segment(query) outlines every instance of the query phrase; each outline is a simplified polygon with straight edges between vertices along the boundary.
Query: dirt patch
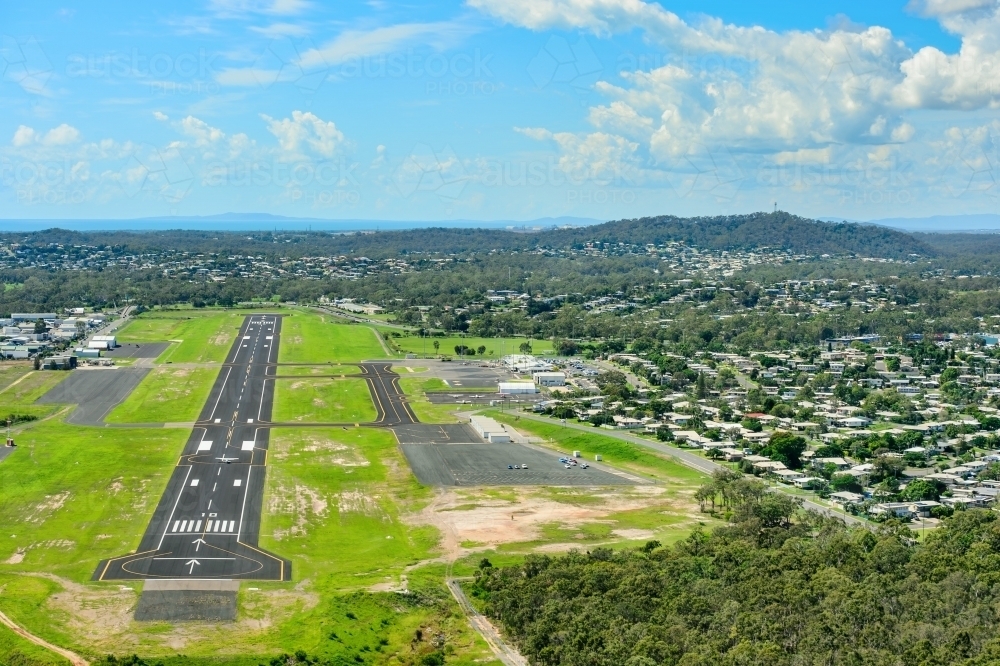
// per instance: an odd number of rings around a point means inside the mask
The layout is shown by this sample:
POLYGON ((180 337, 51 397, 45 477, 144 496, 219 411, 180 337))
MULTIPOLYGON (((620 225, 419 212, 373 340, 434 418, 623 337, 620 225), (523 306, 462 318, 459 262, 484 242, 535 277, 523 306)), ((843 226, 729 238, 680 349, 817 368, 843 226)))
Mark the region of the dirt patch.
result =
POLYGON ((278 446, 273 454, 275 461, 281 461, 301 455, 307 455, 311 457, 310 464, 318 464, 333 465, 343 467, 365 467, 370 465, 370 461, 363 457, 359 449, 334 440, 316 436, 312 436, 305 439, 305 444, 298 450, 293 452, 286 446, 278 446))
MULTIPOLYGON (((447 560, 453 560, 473 551, 496 547, 503 544, 538 540, 544 525, 556 523, 571 529, 588 523, 603 522, 612 513, 643 508, 659 503, 667 489, 660 486, 640 486, 622 490, 593 489, 589 496, 600 499, 581 506, 544 497, 544 491, 525 490, 512 500, 479 496, 467 490, 439 489, 433 501, 424 510, 406 517, 407 522, 422 525, 431 525, 439 529, 442 534, 441 547, 447 560), (467 549, 463 543, 476 545, 467 549)), ((573 546, 564 544, 563 550, 573 546)))
POLYGON ((123 490, 124 490, 123 477, 116 477, 109 486, 109 490, 114 496, 123 490))
POLYGON ((300 537, 306 534, 310 520, 326 518, 329 503, 321 493, 303 484, 296 484, 292 486, 281 484, 275 490, 269 499, 268 510, 275 514, 283 514, 291 516, 291 523, 288 528, 276 529, 273 534, 274 538, 279 541, 287 537, 300 537))
POLYGON ((338 497, 338 510, 340 514, 355 513, 359 513, 371 517, 375 517, 385 521, 389 520, 388 516, 381 507, 379 501, 380 495, 369 495, 359 490, 350 490, 341 492, 338 497))
POLYGON ((70 491, 64 491, 53 495, 46 495, 44 500, 36 505, 27 518, 27 522, 41 523, 51 515, 63 507, 70 496, 70 491))
POLYGON ((369 592, 376 593, 383 592, 404 593, 408 593, 408 577, 403 573, 398 581, 391 578, 385 582, 372 585, 368 589, 369 592))
POLYGON ((10 565, 20 564, 24 559, 26 550, 19 549, 8 558, 8 559, 3 562, 5 564, 12 564, 10 565))
POLYGON ((652 539, 656 534, 653 530, 635 529, 617 529, 612 531, 612 534, 618 537, 631 540, 652 539))
POLYGON ((228 333, 221 333, 213 337, 209 338, 209 343, 213 345, 224 346, 229 345, 232 338, 228 333))

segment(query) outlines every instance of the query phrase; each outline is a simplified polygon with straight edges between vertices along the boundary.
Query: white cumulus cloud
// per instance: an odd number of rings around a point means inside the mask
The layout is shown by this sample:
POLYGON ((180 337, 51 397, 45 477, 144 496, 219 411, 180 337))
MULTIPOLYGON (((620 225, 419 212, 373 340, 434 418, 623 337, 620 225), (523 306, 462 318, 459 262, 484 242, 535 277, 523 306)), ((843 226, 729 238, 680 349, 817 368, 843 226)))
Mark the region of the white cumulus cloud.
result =
POLYGON ((332 157, 343 143, 345 138, 333 121, 325 121, 311 112, 302 112, 297 110, 292 112, 291 118, 278 119, 262 114, 261 118, 267 122, 267 128, 278 140, 281 151, 288 156, 300 156, 307 149, 324 157, 332 157))
POLYGON ((183 134, 193 139, 196 146, 207 146, 225 138, 225 133, 221 130, 211 126, 204 121, 193 116, 187 116, 179 122, 179 128, 183 134))
POLYGON ((44 146, 65 146, 78 142, 81 136, 78 129, 64 123, 43 134, 26 125, 20 125, 15 132, 11 144, 16 147, 24 147, 34 144, 40 144, 44 146))

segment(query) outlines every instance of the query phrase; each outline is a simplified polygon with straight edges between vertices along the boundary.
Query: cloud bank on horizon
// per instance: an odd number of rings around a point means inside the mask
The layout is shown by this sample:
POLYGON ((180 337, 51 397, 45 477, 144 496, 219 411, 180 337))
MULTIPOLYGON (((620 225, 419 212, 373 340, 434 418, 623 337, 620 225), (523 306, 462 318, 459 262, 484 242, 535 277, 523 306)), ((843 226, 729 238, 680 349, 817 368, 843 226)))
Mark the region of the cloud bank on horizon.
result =
POLYGON ((53 13, 45 7, 10 8, 0 47, 0 92, 7 112, 0 122, 0 191, 7 218, 113 218, 251 211, 303 217, 407 219, 522 219, 566 215, 601 218, 726 213, 779 207, 805 215, 856 219, 993 212, 1000 201, 1000 0, 915 0, 871 19, 836 11, 850 1, 818 3, 827 14, 822 26, 809 13, 761 8, 751 23, 737 12, 738 3, 716 2, 717 16, 698 13, 698 6, 637 0, 477 0, 416 10, 378 1, 337 9, 302 0, 213 0, 178 4, 170 15, 124 5, 53 13))

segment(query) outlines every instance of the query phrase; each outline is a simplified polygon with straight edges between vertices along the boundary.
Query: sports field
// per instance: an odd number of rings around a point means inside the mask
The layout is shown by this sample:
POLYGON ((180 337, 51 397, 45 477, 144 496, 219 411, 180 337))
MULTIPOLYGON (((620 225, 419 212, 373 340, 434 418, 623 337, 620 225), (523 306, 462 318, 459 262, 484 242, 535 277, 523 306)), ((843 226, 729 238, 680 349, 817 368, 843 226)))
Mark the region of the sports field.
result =
POLYGON ((485 358, 495 360, 505 355, 522 353, 518 349, 522 343, 530 343, 534 355, 553 355, 554 351, 550 340, 542 340, 522 338, 487 338, 454 336, 444 337, 425 337, 410 336, 397 338, 391 336, 390 341, 395 347, 407 353, 414 353, 420 356, 434 357, 438 355, 447 356, 457 356, 455 346, 464 345, 476 351, 481 345, 487 349, 482 357, 477 352, 472 358, 485 358), (433 342, 439 342, 439 348, 435 350, 433 342))
POLYGON ((272 421, 278 422, 357 423, 374 421, 377 415, 367 384, 362 378, 303 378, 275 380, 275 397, 272 421))

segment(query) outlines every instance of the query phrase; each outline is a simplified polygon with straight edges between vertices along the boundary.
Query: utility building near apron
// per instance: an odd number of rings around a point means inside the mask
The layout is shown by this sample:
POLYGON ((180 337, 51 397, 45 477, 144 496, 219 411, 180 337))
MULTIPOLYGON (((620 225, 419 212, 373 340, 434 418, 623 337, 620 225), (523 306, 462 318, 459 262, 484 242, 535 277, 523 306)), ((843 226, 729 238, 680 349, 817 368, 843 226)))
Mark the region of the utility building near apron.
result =
POLYGON ((500 382, 498 386, 498 393, 508 395, 515 394, 534 394, 538 392, 538 390, 534 382, 500 382))
POLYGON ((491 418, 480 416, 471 416, 470 423, 479 436, 491 443, 510 443, 510 438, 503 426, 491 418))
POLYGON ((560 372, 537 372, 533 373, 533 381, 539 386, 551 387, 564 386, 566 377, 564 373, 560 372))

